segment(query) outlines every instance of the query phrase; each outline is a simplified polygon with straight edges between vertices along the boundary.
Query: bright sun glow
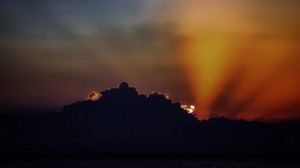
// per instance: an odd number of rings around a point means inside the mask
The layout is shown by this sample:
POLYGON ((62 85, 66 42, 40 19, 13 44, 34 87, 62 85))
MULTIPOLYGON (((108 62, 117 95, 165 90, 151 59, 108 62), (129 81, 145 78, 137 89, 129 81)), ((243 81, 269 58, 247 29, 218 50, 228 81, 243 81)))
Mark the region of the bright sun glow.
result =
POLYGON ((181 105, 181 109, 182 108, 188 112, 189 113, 193 113, 195 110, 195 106, 193 105, 181 105))
POLYGON ((91 92, 87 95, 86 100, 97 101, 101 96, 99 92, 97 91, 93 91, 91 92))

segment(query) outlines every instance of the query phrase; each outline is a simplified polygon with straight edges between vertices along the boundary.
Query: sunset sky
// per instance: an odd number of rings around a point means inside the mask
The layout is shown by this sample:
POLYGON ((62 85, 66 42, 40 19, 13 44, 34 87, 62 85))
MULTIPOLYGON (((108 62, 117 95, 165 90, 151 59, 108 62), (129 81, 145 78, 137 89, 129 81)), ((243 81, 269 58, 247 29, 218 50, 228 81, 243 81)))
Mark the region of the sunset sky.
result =
POLYGON ((167 94, 174 101, 178 101, 188 105, 195 105, 196 109, 195 113, 202 119, 213 116, 221 116, 238 119, 271 121, 300 119, 300 1, 290 0, 153 0, 88 0, 84 1, 76 0, 1 0, 0 5, 0 59, 0 102, 1 108, 35 109, 60 110, 62 106, 80 100, 84 100, 90 92, 95 90, 99 91, 118 86, 122 81, 127 81, 131 85, 136 87, 140 93, 147 94, 156 91, 167 94))

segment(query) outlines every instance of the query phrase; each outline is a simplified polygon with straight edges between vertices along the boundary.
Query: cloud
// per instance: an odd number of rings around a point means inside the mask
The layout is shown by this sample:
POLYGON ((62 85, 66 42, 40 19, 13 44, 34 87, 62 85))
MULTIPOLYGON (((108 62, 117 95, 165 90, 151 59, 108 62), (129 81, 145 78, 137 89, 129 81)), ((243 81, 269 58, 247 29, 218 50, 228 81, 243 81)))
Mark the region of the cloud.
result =
POLYGON ((255 122, 237 121, 214 117, 208 120, 200 121, 183 109, 181 108, 181 104, 168 99, 163 94, 155 93, 148 95, 140 95, 134 87, 130 87, 126 82, 122 82, 118 88, 113 88, 102 91, 102 97, 95 101, 86 100, 77 102, 63 107, 63 112, 44 115, 0 115, 0 136, 1 134, 0 145, 1 149, 0 154, 94 154, 179 154, 264 154, 268 155, 281 154, 299 154, 300 150, 299 141, 299 122, 277 123, 278 124, 255 122))
MULTIPOLYGON (((78 87, 77 97, 81 97, 87 93, 90 89, 98 87, 105 88, 115 83, 125 80, 129 81, 140 87, 143 93, 149 93, 153 91, 159 91, 167 93, 173 98, 177 100, 184 100, 190 103, 192 100, 189 89, 182 66, 180 51, 182 42, 181 36, 176 30, 175 25, 169 24, 142 24, 137 26, 119 27, 108 26, 106 27, 99 27, 88 34, 83 34, 72 28, 68 35, 63 34, 68 29, 58 29, 57 34, 48 35, 42 33, 38 36, 22 38, 21 36, 19 40, 11 42, 2 46, 2 49, 12 57, 7 57, 7 62, 11 62, 11 67, 4 66, 2 72, 9 75, 12 78, 6 79, 7 83, 3 85, 2 90, 11 90, 28 95, 32 101, 40 99, 30 93, 25 93, 31 90, 42 89, 44 94, 42 97, 52 97, 54 102, 61 104, 55 97, 61 94, 61 90, 65 90, 65 93, 71 92, 70 88, 78 87), (52 85, 47 86, 50 80, 52 85), (26 81, 20 79, 27 77, 26 81), (17 87, 22 84, 25 87, 17 87), (55 88, 60 91, 55 92, 55 88)), ((14 107, 14 97, 9 96, 5 96, 14 107)), ((70 97, 69 101, 74 99, 70 97)))

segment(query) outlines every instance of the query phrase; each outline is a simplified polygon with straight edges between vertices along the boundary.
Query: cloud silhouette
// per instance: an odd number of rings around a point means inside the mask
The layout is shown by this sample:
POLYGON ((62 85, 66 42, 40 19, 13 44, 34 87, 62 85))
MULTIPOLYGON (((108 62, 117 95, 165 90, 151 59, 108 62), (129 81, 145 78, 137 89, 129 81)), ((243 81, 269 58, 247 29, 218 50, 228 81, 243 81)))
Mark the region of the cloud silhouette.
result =
POLYGON ((0 154, 33 154, 42 153, 46 154, 53 153, 152 153, 179 153, 218 154, 300 154, 300 144, 299 146, 300 135, 299 131, 300 126, 300 122, 278 123, 269 123, 238 121, 234 121, 223 118, 212 118, 202 121, 197 120, 196 117, 184 110, 179 102, 174 103, 164 95, 159 93, 155 93, 148 95, 140 95, 134 87, 130 87, 127 83, 123 82, 116 88, 108 89, 101 92, 102 96, 96 101, 88 100, 78 102, 65 106, 62 112, 58 113, 52 113, 44 116, 2 115, 0 119, 0 154))

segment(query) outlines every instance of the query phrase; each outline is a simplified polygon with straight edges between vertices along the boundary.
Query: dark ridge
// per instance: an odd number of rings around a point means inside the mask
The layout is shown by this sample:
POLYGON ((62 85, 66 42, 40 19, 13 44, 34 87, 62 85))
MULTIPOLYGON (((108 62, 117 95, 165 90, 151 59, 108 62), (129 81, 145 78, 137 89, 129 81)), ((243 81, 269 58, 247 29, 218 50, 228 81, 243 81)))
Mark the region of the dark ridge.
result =
POLYGON ((235 155, 239 154, 252 155, 293 155, 300 154, 300 135, 299 131, 300 126, 300 122, 292 122, 268 124, 259 122, 247 122, 241 120, 237 121, 214 117, 204 121, 199 121, 192 115, 187 113, 178 102, 174 103, 163 94, 155 93, 148 95, 139 95, 135 88, 129 86, 126 82, 122 82, 118 88, 114 88, 107 90, 101 92, 102 96, 99 100, 93 101, 89 100, 77 102, 63 107, 63 111, 59 113, 52 113, 47 115, 41 116, 2 115, 0 119, 0 154, 82 154, 136 154, 140 153, 147 154, 172 154, 235 155))

